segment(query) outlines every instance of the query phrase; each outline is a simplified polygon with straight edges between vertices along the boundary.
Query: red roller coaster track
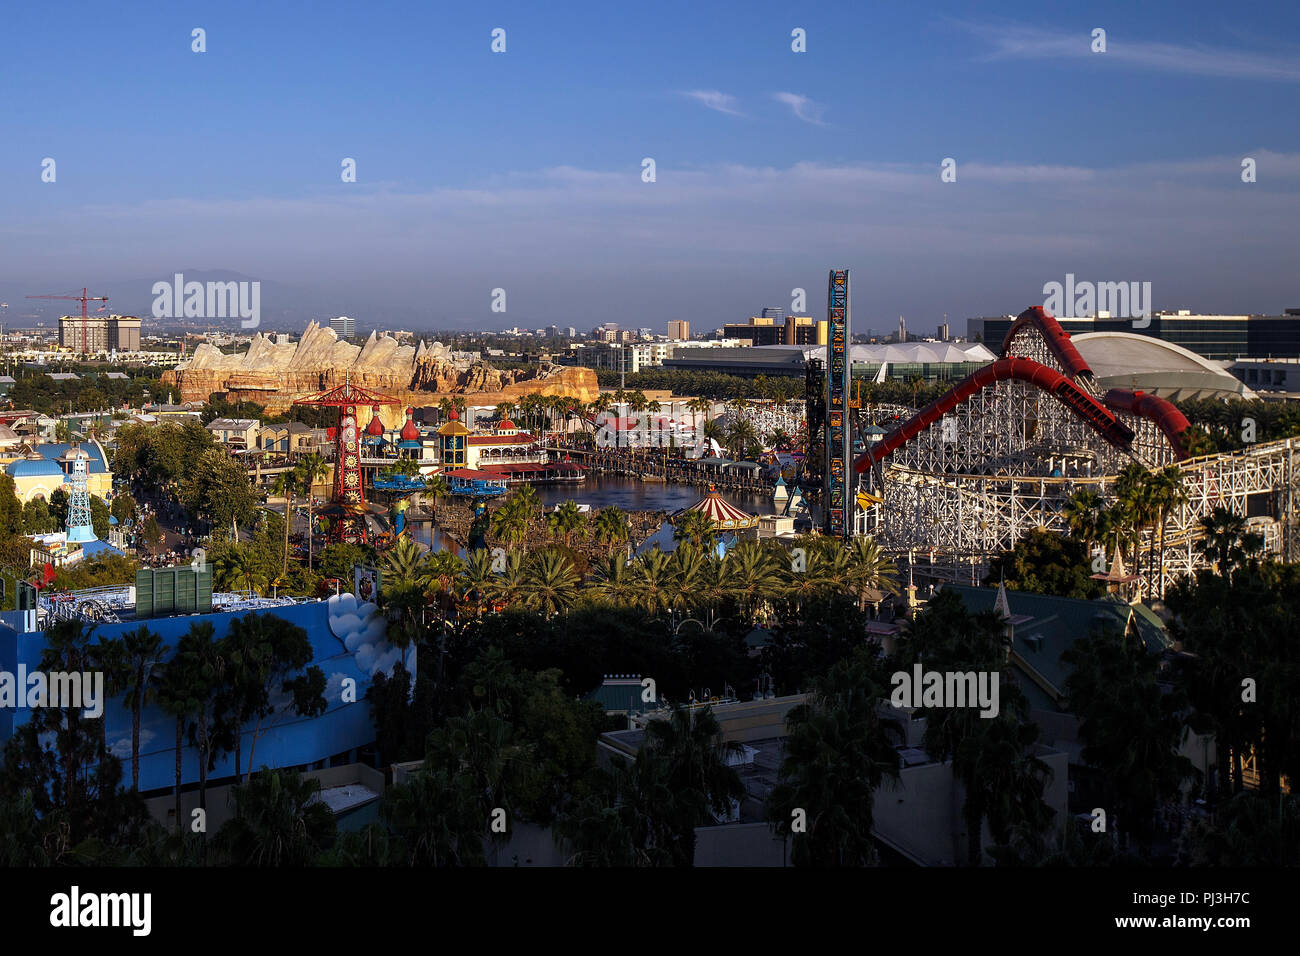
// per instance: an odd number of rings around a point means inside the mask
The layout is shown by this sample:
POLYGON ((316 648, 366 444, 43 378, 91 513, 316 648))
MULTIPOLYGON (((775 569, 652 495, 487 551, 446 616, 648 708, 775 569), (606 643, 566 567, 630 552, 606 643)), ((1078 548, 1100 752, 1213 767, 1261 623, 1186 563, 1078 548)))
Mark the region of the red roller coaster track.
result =
POLYGON ((1000 381, 1011 379, 1026 382, 1051 395, 1116 447, 1127 450, 1136 435, 1102 404, 1078 387, 1070 378, 1036 361, 1022 358, 1002 358, 977 371, 904 423, 859 457, 855 464, 856 472, 864 472, 983 389, 1000 381))
POLYGON ((1113 387, 1104 395, 1103 402, 1109 407, 1134 414, 1154 422, 1168 439, 1179 461, 1188 458, 1189 454, 1182 440, 1182 434, 1191 425, 1185 416, 1170 402, 1152 394, 1113 387))
POLYGON ((1070 339, 1069 335, 1059 324, 1056 319, 1042 307, 1032 307, 1019 315, 1006 334, 1001 349, 1002 356, 1009 357, 1012 340, 1023 329, 1031 325, 1040 333, 1049 349, 1061 364, 1066 374, 1072 378, 1093 376, 1092 371, 1070 339))

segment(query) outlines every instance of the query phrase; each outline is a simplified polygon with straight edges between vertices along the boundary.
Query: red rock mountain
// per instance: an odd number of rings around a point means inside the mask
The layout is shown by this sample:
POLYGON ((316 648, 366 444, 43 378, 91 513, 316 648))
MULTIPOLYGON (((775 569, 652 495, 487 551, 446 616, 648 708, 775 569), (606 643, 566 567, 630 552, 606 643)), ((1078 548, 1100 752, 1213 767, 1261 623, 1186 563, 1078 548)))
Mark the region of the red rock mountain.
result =
MULTIPOLYGON (((550 366, 537 370, 497 370, 484 361, 456 360, 443 344, 400 345, 390 335, 373 333, 362 348, 339 340, 335 331, 311 321, 298 342, 280 345, 258 332, 245 354, 225 354, 207 342, 198 346, 190 360, 163 374, 162 384, 177 387, 181 401, 206 401, 213 392, 224 393, 228 401, 256 401, 273 414, 285 410, 294 400, 343 383, 346 375, 351 382, 389 393, 406 404, 418 407, 434 404, 442 397, 454 395, 473 396, 471 404, 492 405, 505 401, 517 401, 526 394, 567 395, 587 403, 597 398, 598 388, 595 372, 587 368, 550 366)), ((382 418, 391 428, 400 423, 404 409, 394 406, 382 409, 382 418)))

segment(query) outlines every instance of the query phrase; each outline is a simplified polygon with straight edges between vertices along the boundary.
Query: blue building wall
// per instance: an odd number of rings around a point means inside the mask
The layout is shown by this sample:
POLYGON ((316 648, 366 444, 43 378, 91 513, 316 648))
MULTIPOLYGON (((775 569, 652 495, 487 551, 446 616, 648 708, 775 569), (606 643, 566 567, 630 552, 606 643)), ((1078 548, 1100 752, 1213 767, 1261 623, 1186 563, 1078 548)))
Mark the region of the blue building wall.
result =
MULTIPOLYGON (((325 672, 327 710, 319 717, 307 719, 294 715, 291 708, 268 730, 257 740, 255 759, 257 766, 277 767, 310 764, 373 742, 375 731, 365 696, 373 672, 391 673, 397 650, 381 643, 365 643, 360 629, 344 637, 335 636, 328 619, 330 602, 321 601, 244 613, 271 613, 304 628, 312 645, 313 663, 325 672), (343 703, 341 689, 344 678, 356 680, 356 702, 343 703)), ((142 715, 139 789, 145 791, 174 785, 176 720, 156 706, 147 707, 142 715)), ((161 635, 169 659, 180 637, 197 621, 211 622, 216 640, 225 636, 238 613, 211 613, 96 625, 94 634, 101 638, 117 638, 143 624, 161 635)), ((0 625, 0 669, 16 674, 20 662, 31 672, 38 669, 45 643, 43 632, 19 633, 17 614, 8 612, 0 625)), ((131 714, 123 696, 105 703, 109 746, 123 761, 125 783, 130 782, 131 714)), ((0 745, 32 716, 29 708, 0 708, 0 745)), ((198 781, 198 758, 187 737, 182 750, 182 782, 198 781)), ((234 774, 234 752, 220 757, 208 779, 234 774)), ((248 770, 252 723, 247 726, 242 743, 242 768, 248 770)), ((414 674, 415 651, 413 646, 405 654, 406 667, 414 674)))

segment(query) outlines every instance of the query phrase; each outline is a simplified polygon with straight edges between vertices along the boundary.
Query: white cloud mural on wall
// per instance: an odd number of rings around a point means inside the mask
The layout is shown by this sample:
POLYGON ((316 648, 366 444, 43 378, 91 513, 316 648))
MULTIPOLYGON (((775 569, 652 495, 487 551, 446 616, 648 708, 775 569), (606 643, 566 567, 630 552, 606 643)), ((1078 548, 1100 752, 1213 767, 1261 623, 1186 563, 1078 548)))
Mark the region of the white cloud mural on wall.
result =
POLYGON ((387 619, 373 602, 359 603, 353 593, 345 592, 328 598, 327 617, 330 630, 353 656, 358 668, 369 677, 381 672, 389 676, 396 664, 401 660, 413 679, 415 672, 415 644, 408 647, 404 657, 401 649, 386 640, 387 619))

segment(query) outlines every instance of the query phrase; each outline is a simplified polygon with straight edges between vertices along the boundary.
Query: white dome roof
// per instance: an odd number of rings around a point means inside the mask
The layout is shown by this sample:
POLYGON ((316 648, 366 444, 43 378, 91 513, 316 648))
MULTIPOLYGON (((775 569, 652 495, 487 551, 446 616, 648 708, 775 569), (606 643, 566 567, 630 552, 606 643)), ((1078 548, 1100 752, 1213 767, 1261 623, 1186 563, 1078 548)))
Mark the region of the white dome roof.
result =
POLYGON ((1170 400, 1235 397, 1253 398, 1258 397, 1221 364, 1182 347, 1153 336, 1127 332, 1093 332, 1073 335, 1071 341, 1091 368, 1098 384, 1104 388, 1116 387, 1142 390, 1170 400))

